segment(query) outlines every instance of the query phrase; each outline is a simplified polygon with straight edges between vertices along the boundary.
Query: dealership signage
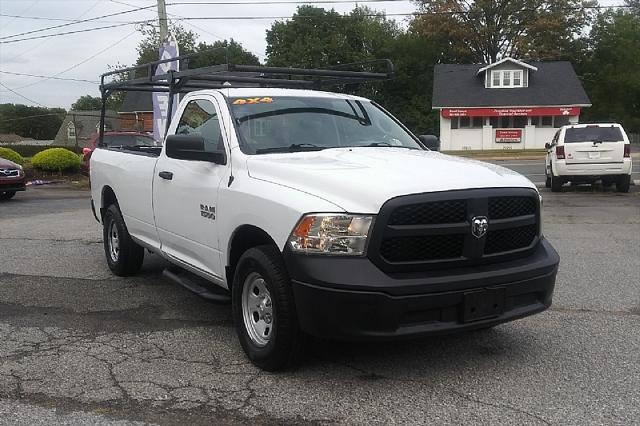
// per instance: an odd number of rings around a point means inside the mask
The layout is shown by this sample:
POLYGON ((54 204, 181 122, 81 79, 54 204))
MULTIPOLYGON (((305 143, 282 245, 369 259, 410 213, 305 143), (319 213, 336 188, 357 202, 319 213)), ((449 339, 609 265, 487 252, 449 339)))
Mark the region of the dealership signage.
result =
POLYGON ((523 116, 579 116, 581 107, 512 107, 510 108, 446 108, 442 109, 442 117, 446 118, 457 117, 480 117, 523 116))
POLYGON ((522 129, 496 129, 495 138, 496 143, 520 143, 522 140, 522 129))

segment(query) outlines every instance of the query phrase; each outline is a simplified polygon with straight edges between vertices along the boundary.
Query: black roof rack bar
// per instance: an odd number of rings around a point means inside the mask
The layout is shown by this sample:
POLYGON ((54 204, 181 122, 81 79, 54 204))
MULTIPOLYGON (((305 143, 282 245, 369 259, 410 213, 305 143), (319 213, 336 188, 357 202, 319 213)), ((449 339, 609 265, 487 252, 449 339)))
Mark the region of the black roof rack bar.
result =
MULTIPOLYGON (((393 63, 387 59, 366 61, 332 66, 321 69, 316 69, 247 65, 238 65, 229 63, 228 48, 215 48, 209 50, 151 62, 110 71, 101 75, 100 86, 102 97, 100 136, 100 144, 103 143, 106 102, 113 91, 151 92, 161 92, 170 94, 185 93, 197 90, 239 87, 278 87, 319 89, 328 86, 336 86, 393 79, 394 73, 393 63), (188 68, 189 59, 214 52, 224 52, 225 63, 192 69, 188 68), (170 71, 165 74, 155 75, 157 66, 167 62, 182 61, 182 70, 170 71), (146 77, 137 77, 130 72, 146 69, 147 73, 146 77), (129 73, 128 78, 119 81, 112 76, 129 73), (353 71, 354 68, 369 69, 369 71, 353 71), (384 68, 384 72, 374 72, 370 70, 384 68), (108 77, 112 77, 109 82, 104 82, 108 77)), ((169 105, 173 104, 173 96, 169 96, 169 105)), ((167 129, 171 120, 170 115, 167 120, 167 129)))

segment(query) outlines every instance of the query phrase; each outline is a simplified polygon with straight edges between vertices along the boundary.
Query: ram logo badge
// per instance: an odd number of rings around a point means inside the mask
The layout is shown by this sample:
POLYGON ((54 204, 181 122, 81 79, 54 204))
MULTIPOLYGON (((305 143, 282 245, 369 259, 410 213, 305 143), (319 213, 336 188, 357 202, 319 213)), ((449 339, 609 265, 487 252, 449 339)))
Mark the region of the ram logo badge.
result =
POLYGON ((216 213, 215 206, 210 206, 202 204, 200 204, 200 206, 201 216, 208 219, 215 220, 215 215, 216 213))
POLYGON ((478 239, 482 237, 486 234, 488 227, 488 221, 487 217, 483 216, 476 216, 478 217, 473 217, 471 223, 471 227, 472 235, 478 239))

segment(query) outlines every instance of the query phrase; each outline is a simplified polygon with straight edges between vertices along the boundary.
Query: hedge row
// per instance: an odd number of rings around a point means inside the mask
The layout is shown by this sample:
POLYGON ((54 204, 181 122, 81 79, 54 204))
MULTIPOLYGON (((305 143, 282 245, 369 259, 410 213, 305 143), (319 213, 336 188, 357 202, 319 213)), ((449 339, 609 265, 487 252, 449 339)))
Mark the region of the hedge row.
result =
POLYGON ((67 146, 47 145, 49 146, 37 145, 21 145, 7 144, 5 145, 1 145, 0 148, 8 148, 16 152, 24 157, 32 157, 38 153, 45 150, 52 148, 63 148, 81 155, 83 147, 67 146))

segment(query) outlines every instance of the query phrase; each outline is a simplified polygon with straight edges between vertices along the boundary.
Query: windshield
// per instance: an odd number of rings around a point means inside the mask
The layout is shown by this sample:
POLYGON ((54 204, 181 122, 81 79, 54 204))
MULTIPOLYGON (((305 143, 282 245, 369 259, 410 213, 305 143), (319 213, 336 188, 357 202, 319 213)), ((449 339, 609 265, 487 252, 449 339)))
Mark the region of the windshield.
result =
POLYGON ((565 143, 588 142, 616 142, 624 140, 620 128, 615 127, 588 126, 583 128, 568 128, 566 131, 564 141, 565 143))
POLYGON ((231 110, 240 136, 242 151, 248 154, 261 154, 273 152, 288 152, 343 147, 386 146, 413 149, 423 149, 420 144, 385 112, 370 102, 344 99, 313 97, 265 97, 261 98, 230 98, 231 110))
POLYGON ((121 146, 125 147, 136 146, 154 146, 158 145, 152 137, 143 135, 131 134, 118 134, 114 135, 104 134, 104 144, 109 147, 121 146))

